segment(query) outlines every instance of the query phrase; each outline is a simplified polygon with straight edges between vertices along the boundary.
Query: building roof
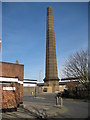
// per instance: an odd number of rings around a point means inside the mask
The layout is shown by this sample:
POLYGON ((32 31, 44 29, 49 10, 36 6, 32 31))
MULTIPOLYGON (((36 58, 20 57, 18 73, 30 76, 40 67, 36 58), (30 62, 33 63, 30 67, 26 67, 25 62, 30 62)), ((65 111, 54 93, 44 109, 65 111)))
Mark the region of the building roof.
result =
POLYGON ((16 63, 6 62, 0 61, 0 63, 9 64, 18 65, 24 66, 25 65, 18 63, 20 64, 18 64, 15 62, 16 63))
POLYGON ((59 85, 66 85, 68 83, 66 82, 60 82, 59 80, 59 85))
POLYGON ((38 80, 30 79, 24 79, 24 81, 36 81, 38 80))
POLYGON ((70 77, 68 78, 62 78, 61 81, 70 80, 78 80, 80 78, 78 77, 70 77))
POLYGON ((40 83, 42 82, 38 83, 37 82, 37 86, 44 86, 44 83, 40 83))

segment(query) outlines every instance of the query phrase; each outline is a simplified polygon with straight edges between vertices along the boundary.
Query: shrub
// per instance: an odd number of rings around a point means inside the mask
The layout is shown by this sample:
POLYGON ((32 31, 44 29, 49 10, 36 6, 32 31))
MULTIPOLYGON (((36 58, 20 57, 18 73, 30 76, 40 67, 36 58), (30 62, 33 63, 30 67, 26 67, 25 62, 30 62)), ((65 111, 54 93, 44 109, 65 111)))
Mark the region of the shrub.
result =
POLYGON ((72 81, 68 83, 67 82, 67 86, 70 92, 73 92, 71 91, 75 90, 76 84, 72 81))

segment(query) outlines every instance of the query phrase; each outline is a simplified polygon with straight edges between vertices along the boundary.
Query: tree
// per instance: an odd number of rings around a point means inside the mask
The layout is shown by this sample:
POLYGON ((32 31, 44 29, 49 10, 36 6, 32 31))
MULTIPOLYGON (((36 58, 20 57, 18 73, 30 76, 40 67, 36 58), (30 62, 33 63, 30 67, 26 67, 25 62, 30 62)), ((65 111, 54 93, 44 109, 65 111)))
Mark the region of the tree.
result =
POLYGON ((73 92, 71 91, 75 90, 76 85, 73 81, 69 81, 71 82, 67 83, 67 86, 70 92, 73 92))
POLYGON ((65 62, 64 68, 63 72, 65 76, 66 74, 66 77, 72 77, 80 79, 79 80, 79 82, 84 83, 86 83, 88 80, 88 52, 83 50, 79 51, 81 52, 77 52, 74 54, 69 56, 68 60, 65 62))

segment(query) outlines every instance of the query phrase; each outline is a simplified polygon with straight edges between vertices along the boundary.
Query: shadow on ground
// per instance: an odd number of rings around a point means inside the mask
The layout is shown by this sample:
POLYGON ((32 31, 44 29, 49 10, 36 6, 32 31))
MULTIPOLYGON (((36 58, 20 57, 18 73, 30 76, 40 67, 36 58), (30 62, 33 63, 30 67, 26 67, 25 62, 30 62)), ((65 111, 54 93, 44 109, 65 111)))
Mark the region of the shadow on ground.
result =
POLYGON ((35 107, 34 106, 32 110, 29 110, 23 107, 21 107, 17 109, 18 110, 14 112, 10 112, 2 113, 2 120, 6 119, 4 120, 9 119, 10 120, 14 119, 15 120, 16 117, 16 120, 20 118, 23 119, 21 118, 26 119, 30 119, 28 118, 35 119, 41 119, 42 118, 47 119, 47 117, 48 117, 45 109, 43 109, 39 110, 35 107))

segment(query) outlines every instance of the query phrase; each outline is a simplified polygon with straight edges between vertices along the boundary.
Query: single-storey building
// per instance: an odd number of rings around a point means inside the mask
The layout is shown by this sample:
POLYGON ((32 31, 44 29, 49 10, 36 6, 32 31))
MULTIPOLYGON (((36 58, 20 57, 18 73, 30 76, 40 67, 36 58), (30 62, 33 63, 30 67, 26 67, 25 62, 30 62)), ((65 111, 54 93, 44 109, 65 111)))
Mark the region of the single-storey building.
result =
POLYGON ((0 77, 0 99, 1 97, 0 102, 1 104, 0 109, 4 110, 7 109, 7 110, 10 109, 17 109, 18 106, 22 103, 23 103, 23 84, 24 70, 24 66, 23 64, 15 63, 4 62, 0 62, 0 69, 1 67, 0 77))

